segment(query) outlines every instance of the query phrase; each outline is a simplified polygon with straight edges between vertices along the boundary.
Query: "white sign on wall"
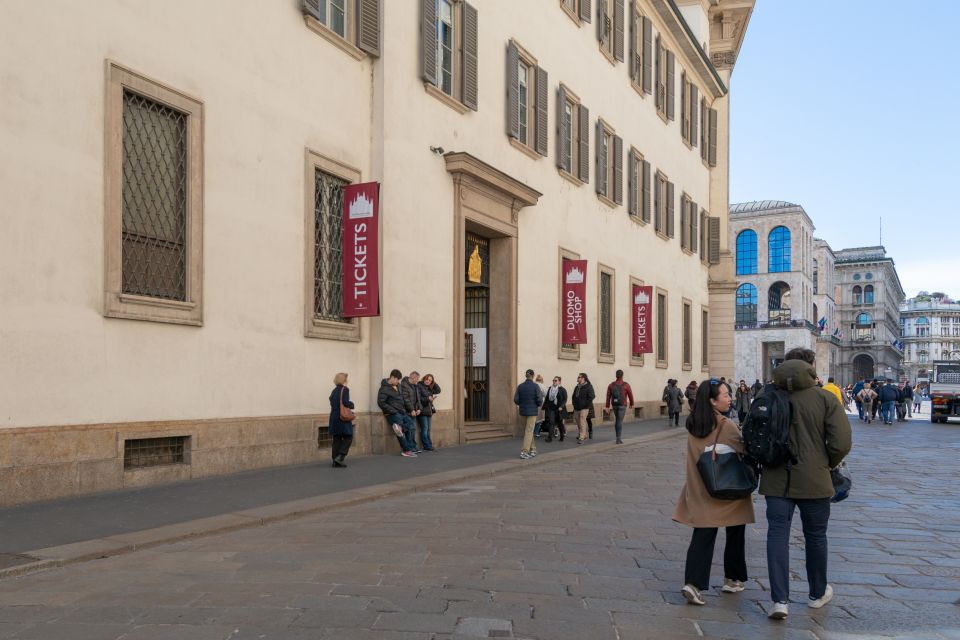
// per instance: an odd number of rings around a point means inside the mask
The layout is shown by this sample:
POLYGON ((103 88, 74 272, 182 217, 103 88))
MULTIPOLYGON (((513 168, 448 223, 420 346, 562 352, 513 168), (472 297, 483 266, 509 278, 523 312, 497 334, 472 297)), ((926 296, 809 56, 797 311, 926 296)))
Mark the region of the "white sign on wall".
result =
POLYGON ((464 330, 466 335, 472 336, 473 353, 472 354, 472 365, 475 367, 487 367, 487 328, 469 328, 464 330))

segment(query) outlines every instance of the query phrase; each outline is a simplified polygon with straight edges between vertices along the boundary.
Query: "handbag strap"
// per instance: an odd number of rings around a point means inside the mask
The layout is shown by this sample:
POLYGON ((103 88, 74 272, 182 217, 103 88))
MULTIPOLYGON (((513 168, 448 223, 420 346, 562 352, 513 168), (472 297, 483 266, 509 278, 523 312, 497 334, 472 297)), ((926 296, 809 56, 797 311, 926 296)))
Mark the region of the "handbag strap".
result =
POLYGON ((342 409, 344 407, 343 400, 343 395, 345 387, 341 384, 341 391, 339 403, 342 409))
POLYGON ((719 439, 719 436, 722 429, 722 422, 715 418, 716 426, 715 428, 716 434, 711 457, 714 462, 717 458, 717 452, 716 450, 719 439))

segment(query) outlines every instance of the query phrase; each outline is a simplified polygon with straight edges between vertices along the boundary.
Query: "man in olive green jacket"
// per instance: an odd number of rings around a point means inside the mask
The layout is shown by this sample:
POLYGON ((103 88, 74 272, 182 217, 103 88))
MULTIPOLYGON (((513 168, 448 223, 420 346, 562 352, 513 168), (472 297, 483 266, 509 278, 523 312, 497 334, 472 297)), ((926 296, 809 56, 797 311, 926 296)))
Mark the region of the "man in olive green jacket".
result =
POLYGON ((833 590, 827 583, 827 528, 830 512, 830 500, 834 494, 830 470, 840 464, 851 449, 851 426, 844 410, 834 395, 816 385, 815 354, 808 349, 792 349, 774 372, 774 380, 777 386, 789 394, 793 413, 790 434, 791 449, 797 460, 789 465, 763 469, 759 490, 766 498, 766 514, 768 522, 767 555, 772 601, 769 618, 786 619, 789 594, 789 542, 791 522, 795 508, 799 508, 805 541, 810 607, 819 609, 832 598, 833 590))

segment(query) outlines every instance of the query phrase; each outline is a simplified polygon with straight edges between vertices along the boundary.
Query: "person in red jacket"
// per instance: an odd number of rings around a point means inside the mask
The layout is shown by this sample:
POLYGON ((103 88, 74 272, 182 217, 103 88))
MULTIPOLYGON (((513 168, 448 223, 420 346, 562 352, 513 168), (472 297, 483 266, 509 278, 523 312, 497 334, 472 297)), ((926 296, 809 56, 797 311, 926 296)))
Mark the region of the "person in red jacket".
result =
POLYGON ((616 370, 616 380, 608 385, 605 404, 606 409, 614 412, 615 419, 616 444, 622 444, 622 426, 626 408, 634 406, 634 399, 630 385, 623 380, 624 370, 616 370))

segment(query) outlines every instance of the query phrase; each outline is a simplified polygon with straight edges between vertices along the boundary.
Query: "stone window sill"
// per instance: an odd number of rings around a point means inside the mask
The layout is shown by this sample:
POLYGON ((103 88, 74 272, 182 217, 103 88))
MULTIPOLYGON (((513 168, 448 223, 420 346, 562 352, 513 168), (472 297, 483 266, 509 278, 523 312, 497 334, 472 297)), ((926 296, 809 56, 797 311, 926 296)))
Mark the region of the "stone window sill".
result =
POLYGON ((601 353, 598 356, 598 363, 613 364, 615 361, 615 354, 601 353))
POLYGON ((656 366, 656 368, 662 369, 666 369, 670 365, 665 361, 657 361, 656 366))
POLYGON ((619 206, 614 201, 610 199, 606 196, 598 193, 597 198, 603 203, 609 207, 614 209, 619 206))
POLYGON ((328 321, 312 318, 305 332, 305 337, 312 338, 334 340, 352 342, 361 342, 359 319, 353 318, 346 322, 342 322, 328 321))
POLYGON ((632 354, 630 360, 630 366, 637 366, 644 367, 645 361, 643 355, 638 355, 632 354))
POLYGON ((365 53, 347 40, 324 25, 312 16, 305 15, 304 20, 307 27, 312 31, 321 36, 335 46, 358 61, 362 60, 366 57, 365 53))
POLYGON ((562 347, 558 353, 558 359, 564 360, 568 360, 579 361, 580 357, 579 349, 575 350, 563 349, 562 347))
POLYGON ((441 102, 455 111, 460 114, 464 114, 471 109, 455 98, 446 93, 431 83, 427 82, 424 82, 424 87, 426 92, 436 98, 441 102))
POLYGON ((583 186, 581 185, 586 184, 574 175, 570 173, 563 169, 558 168, 558 172, 560 175, 562 177, 573 184, 578 187, 583 186))
POLYGON ((517 149, 532 159, 538 160, 542 157, 533 149, 527 145, 512 137, 509 137, 510 144, 517 149))

